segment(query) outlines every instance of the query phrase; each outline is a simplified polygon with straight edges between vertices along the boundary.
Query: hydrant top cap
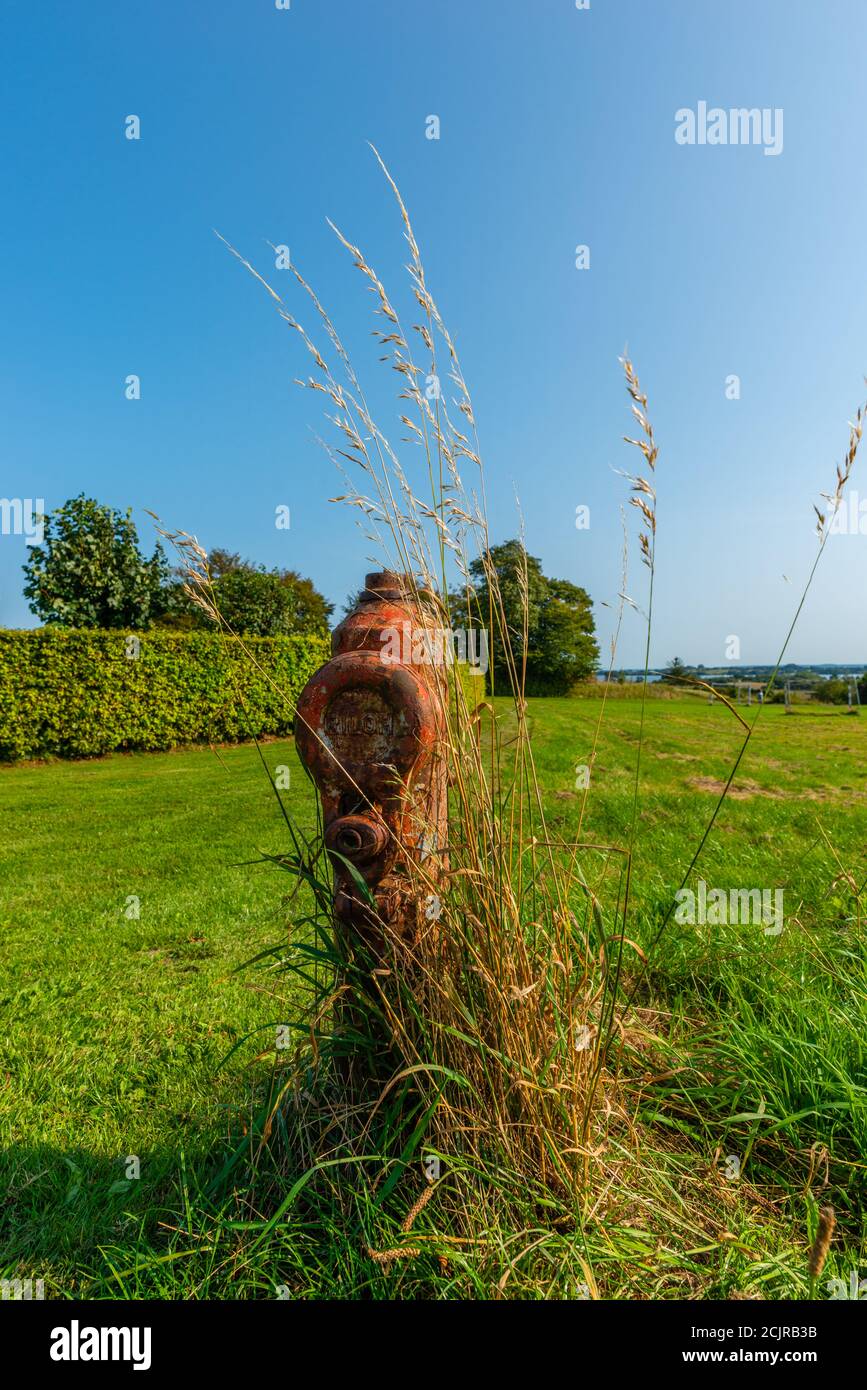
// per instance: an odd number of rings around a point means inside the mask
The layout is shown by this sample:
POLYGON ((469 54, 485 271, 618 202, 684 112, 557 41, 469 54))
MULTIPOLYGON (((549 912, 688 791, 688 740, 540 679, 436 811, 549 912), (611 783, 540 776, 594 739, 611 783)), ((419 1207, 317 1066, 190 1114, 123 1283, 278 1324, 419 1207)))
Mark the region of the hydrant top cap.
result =
POLYGON ((382 598, 399 599, 408 597, 411 590, 406 576, 401 576, 394 571, 387 571, 368 573, 365 578, 365 589, 362 599, 371 597, 382 598))

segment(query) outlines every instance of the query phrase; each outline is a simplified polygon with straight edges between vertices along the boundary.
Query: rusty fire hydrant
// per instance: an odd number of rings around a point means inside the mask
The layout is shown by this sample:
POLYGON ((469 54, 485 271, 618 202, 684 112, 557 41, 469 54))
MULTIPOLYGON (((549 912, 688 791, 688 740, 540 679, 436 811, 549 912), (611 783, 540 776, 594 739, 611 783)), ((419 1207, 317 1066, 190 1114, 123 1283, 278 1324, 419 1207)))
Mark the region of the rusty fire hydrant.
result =
POLYGON ((413 639, 431 623, 406 579, 389 571, 368 575, 355 608, 332 633, 332 658, 312 676, 298 699, 295 727, 296 744, 301 760, 316 785, 322 804, 325 844, 334 868, 334 916, 351 939, 356 935, 378 954, 390 934, 412 948, 425 925, 439 915, 435 886, 445 867, 447 828, 446 766, 443 747, 445 674, 436 662, 415 662, 413 653, 432 648, 413 639), (368 890, 365 894, 348 865, 352 865, 368 890))

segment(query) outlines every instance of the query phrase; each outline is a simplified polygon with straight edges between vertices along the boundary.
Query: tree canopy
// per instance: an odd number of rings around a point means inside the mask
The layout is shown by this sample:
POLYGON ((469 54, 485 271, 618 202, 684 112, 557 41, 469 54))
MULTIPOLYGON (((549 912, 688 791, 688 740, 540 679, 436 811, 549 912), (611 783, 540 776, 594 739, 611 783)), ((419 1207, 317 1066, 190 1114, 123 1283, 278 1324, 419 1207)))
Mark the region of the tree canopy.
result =
POLYGON ((665 669, 661 677, 662 681, 668 683, 678 683, 691 674, 691 669, 678 657, 674 657, 673 659, 665 669))
MULTIPOLYGON (((172 574, 159 542, 149 558, 142 553, 131 511, 119 512, 82 494, 65 502, 45 518, 42 543, 31 548, 24 570, 26 579, 24 591, 32 612, 44 622, 74 628, 143 629, 156 625, 185 629, 211 626, 211 619, 187 596, 180 573, 172 574)), ((234 632, 260 636, 327 634, 332 607, 309 580, 293 570, 269 569, 242 559, 236 552, 214 548, 208 558, 218 608, 234 632)))
MULTIPOLYGON (((520 540, 515 539, 490 548, 486 563, 480 558, 469 565, 475 592, 473 622, 489 627, 490 594, 487 572, 492 569, 497 576, 512 655, 519 673, 526 656, 526 694, 531 695, 567 694, 575 682, 593 675, 599 658, 591 600, 585 589, 566 580, 545 577, 540 560, 527 554, 520 540)), ((494 621, 491 635, 496 688, 506 688, 505 645, 499 622, 494 621)), ((460 609, 458 600, 453 609, 453 622, 460 609)))
POLYGON ((80 494, 46 516, 42 543, 32 548, 24 568, 26 579, 24 594, 33 613, 45 623, 77 628, 147 628, 164 613, 168 564, 159 543, 149 559, 139 549, 137 532, 129 509, 122 513, 80 494))
MULTIPOLYGON (((217 607, 233 632, 259 636, 274 636, 298 634, 327 635, 332 607, 309 580, 293 570, 269 569, 242 559, 237 553, 213 548, 207 558, 217 607)), ((211 625, 208 616, 191 601, 179 581, 173 591, 170 615, 166 620, 169 625, 179 627, 199 627, 211 625)))

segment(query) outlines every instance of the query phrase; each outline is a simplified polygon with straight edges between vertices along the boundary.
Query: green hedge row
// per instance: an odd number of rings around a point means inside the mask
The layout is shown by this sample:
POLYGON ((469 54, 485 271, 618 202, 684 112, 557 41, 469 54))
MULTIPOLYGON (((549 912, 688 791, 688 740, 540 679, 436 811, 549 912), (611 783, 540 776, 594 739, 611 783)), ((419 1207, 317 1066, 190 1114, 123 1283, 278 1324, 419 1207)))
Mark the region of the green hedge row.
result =
POLYGON ((0 758, 5 760, 53 755, 67 757, 91 756, 122 749, 162 750, 187 743, 236 741, 263 734, 284 734, 291 728, 293 703, 309 676, 330 656, 329 640, 310 636, 244 639, 247 655, 238 640, 207 632, 58 630, 45 628, 28 631, 0 630, 0 758))

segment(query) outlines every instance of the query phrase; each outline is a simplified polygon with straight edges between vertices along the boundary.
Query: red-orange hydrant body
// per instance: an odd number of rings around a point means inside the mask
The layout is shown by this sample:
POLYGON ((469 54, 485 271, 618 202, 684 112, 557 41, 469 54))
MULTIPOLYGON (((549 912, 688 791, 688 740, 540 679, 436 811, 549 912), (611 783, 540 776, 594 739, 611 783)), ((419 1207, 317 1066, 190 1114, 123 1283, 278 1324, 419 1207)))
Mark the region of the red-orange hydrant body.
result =
POLYGON ((317 787, 322 805, 325 844, 334 864, 334 909, 336 918, 381 944, 377 923, 388 922, 411 943, 421 923, 432 916, 424 891, 425 881, 435 882, 443 866, 446 843, 446 787, 443 751, 443 672, 430 664, 414 664, 412 635, 426 623, 411 590, 401 577, 388 571, 370 575, 354 610, 332 633, 332 657, 310 680, 299 697, 295 727, 297 751, 317 787), (376 903, 375 912, 344 861, 351 863, 376 903), (412 874, 412 862, 424 867, 422 873, 412 874))

